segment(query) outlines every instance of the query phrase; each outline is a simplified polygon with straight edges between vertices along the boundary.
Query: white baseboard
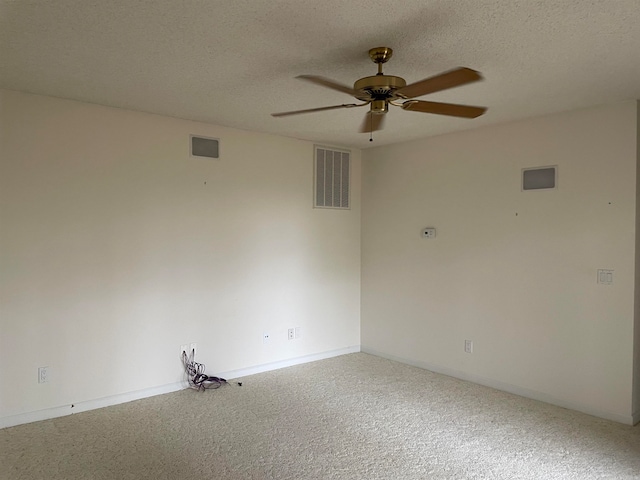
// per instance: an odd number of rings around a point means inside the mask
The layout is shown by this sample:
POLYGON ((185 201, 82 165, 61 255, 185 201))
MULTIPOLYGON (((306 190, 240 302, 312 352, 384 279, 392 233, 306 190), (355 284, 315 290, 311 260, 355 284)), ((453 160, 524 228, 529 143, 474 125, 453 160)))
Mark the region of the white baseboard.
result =
POLYGON ((181 382, 115 395, 77 403, 64 405, 47 409, 19 414, 0 418, 0 429, 23 424, 65 416, 86 411, 124 403, 157 395, 174 392, 185 388, 185 384, 181 382))
MULTIPOLYGON (((81 402, 0 418, 0 429, 64 416, 110 406, 159 395, 173 392, 187 388, 186 382, 179 382, 160 386, 81 402)), ((232 379, 287 367, 352 353, 360 352, 360 346, 352 346, 344 348, 270 363, 216 374, 221 377, 232 379)))
POLYGON ((297 365, 316 361, 339 356, 347 354, 360 352, 360 345, 335 350, 308 355, 260 365, 231 371, 219 373, 218 376, 228 379, 235 379, 247 376, 297 365))
POLYGON ((361 352, 425 369, 433 372, 442 374, 486 386, 499 390, 573 410, 620 423, 629 425, 633 425, 640 422, 640 411, 634 415, 623 415, 600 410, 586 405, 568 401, 554 397, 545 393, 510 384, 493 379, 480 376, 426 362, 400 357, 376 350, 365 346, 361 346, 361 352))

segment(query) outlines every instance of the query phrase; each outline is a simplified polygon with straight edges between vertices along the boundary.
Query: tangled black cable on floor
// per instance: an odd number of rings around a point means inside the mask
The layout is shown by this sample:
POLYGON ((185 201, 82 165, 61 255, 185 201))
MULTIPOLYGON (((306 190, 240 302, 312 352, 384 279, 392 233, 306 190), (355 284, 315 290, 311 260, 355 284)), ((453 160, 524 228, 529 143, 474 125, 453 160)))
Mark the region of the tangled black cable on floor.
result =
POLYGON ((216 389, 222 385, 227 384, 227 380, 223 378, 213 376, 209 376, 204 373, 205 369, 205 365, 200 363, 195 362, 195 350, 192 349, 188 357, 185 351, 182 352, 182 360, 190 387, 197 390, 216 389))

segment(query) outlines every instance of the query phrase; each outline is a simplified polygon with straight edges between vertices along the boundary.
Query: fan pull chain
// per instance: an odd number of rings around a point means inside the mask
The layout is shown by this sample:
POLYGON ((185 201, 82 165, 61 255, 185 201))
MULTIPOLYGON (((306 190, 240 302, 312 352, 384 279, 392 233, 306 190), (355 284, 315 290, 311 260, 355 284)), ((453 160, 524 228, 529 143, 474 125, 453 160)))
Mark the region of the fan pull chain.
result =
POLYGON ((373 142, 372 134, 373 130, 373 112, 370 111, 370 142, 373 142))

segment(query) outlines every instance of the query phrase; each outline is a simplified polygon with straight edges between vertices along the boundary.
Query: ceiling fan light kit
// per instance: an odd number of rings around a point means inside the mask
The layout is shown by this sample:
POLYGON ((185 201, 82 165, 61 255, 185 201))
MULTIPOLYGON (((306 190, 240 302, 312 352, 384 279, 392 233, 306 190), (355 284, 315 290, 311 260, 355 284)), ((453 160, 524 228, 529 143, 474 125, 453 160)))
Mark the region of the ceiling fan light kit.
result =
POLYGON ((345 104, 271 114, 275 117, 279 117, 330 110, 366 106, 370 107, 360 128, 360 132, 367 133, 382 129, 383 117, 389 110, 389 105, 398 106, 404 110, 466 118, 475 118, 486 112, 486 107, 481 107, 417 100, 412 100, 417 97, 481 80, 482 76, 479 72, 465 67, 460 67, 408 85, 403 78, 384 74, 381 67, 393 56, 393 49, 386 47, 377 47, 369 50, 369 57, 378 67, 377 75, 361 78, 355 82, 353 88, 323 77, 311 75, 302 75, 297 78, 350 95, 365 103, 357 104, 345 104))

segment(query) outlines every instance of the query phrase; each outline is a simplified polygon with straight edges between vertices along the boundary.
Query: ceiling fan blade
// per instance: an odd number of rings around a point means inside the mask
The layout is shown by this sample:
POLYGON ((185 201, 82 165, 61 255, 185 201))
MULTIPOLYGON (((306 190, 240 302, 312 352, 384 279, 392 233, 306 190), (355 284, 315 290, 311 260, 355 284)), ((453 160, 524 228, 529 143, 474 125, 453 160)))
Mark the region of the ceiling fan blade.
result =
POLYGON ((481 80, 483 77, 479 72, 465 67, 459 67, 459 68, 451 70, 435 76, 414 83, 402 88, 398 89, 396 93, 400 96, 408 99, 436 92, 481 80))
POLYGON ((341 92, 346 93, 352 96, 356 96, 354 90, 350 87, 346 86, 327 78, 319 76, 311 75, 301 75, 296 77, 296 78, 300 79, 341 92))
POLYGON ((445 103, 414 100, 410 100, 402 103, 402 108, 406 110, 436 114, 468 118, 475 118, 485 113, 487 109, 486 107, 480 107, 445 103))
POLYGON ((345 104, 323 107, 308 109, 292 111, 276 113, 270 114, 274 117, 281 117, 293 115, 318 112, 323 111, 339 109, 344 108, 349 108, 367 105, 366 103, 364 104, 345 104))
POLYGON ((375 114, 368 111, 364 118, 359 131, 361 133, 369 133, 374 131, 378 131, 383 129, 384 120, 387 114, 375 114))

